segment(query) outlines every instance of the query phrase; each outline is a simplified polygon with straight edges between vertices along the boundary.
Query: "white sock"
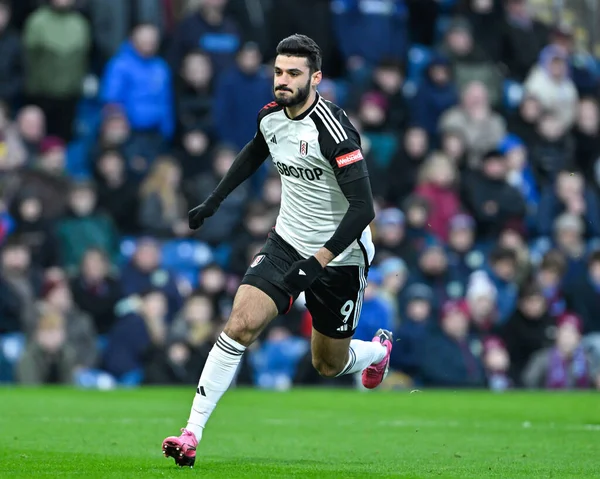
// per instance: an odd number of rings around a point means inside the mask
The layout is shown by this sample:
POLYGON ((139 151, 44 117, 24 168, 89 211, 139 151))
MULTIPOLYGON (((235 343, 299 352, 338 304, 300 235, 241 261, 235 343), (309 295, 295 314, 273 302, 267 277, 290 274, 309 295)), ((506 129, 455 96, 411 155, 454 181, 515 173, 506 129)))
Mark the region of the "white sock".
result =
POLYGON ((371 342, 356 340, 351 340, 349 351, 349 359, 344 369, 337 375, 340 376, 360 372, 369 366, 381 362, 384 358, 387 352, 387 348, 381 344, 376 342, 371 342))
POLYGON ((246 347, 235 341, 222 332, 210 352, 200 378, 187 425, 186 429, 194 433, 198 441, 201 440, 203 429, 221 397, 229 387, 234 377, 246 347))

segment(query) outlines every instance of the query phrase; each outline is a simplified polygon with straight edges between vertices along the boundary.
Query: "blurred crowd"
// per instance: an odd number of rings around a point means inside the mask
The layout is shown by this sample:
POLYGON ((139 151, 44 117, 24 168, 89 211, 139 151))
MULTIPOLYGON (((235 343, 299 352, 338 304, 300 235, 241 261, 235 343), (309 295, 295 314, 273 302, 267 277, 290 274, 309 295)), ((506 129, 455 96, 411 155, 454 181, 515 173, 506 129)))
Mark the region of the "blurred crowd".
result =
MULTIPOLYGON (((278 213, 281 182, 270 161, 231 195, 197 233, 187 228, 187 210, 204 200, 225 174, 240 149, 255 133, 257 111, 272 99, 272 62, 277 41, 297 31, 313 37, 323 50, 325 78, 319 94, 343 107, 360 133, 378 210, 372 227, 376 249, 356 338, 369 340, 380 326, 395 331, 389 387, 516 388, 579 389, 600 387, 600 62, 579 42, 571 25, 543 23, 528 0, 0 0, 0 382, 31 384, 61 383, 103 388, 159 384, 195 384, 214 341, 228 317, 239 281, 266 237, 278 213)), ((288 315, 276 319, 246 354, 236 381, 264 388, 286 388, 293 384, 353 385, 354 378, 324 379, 311 367, 309 341, 312 321, 301 296, 288 315)))

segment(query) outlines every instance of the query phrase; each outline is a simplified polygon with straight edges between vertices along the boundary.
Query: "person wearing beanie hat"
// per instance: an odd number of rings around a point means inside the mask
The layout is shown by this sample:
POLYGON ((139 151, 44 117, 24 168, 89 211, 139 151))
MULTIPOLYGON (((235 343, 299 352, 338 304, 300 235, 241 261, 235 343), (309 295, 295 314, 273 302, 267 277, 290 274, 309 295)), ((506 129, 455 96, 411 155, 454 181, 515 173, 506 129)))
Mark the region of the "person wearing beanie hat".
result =
POLYGON ((486 272, 481 269, 471 274, 467 286, 465 298, 469 308, 473 328, 481 333, 489 331, 496 326, 498 319, 498 311, 496 307, 497 289, 486 272))
POLYGON ((591 375, 590 360, 581 342, 582 336, 582 323, 580 318, 574 314, 567 312, 558 318, 555 344, 551 347, 538 352, 532 356, 523 373, 523 381, 526 387, 531 388, 562 389, 587 389, 591 387, 593 379, 591 375))

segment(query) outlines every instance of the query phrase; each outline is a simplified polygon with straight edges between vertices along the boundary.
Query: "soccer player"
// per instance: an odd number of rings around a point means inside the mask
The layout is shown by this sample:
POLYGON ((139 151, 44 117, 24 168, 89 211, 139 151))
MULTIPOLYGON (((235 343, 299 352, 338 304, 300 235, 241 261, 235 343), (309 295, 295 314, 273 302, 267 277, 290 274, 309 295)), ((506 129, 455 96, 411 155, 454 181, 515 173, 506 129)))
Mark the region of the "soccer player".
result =
POLYGON ((207 199, 189 212, 189 227, 197 230, 206 218, 214 214, 221 203, 233 190, 256 171, 269 155, 282 178, 282 194, 279 216, 263 247, 250 264, 235 297, 230 318, 211 351, 202 372, 187 424, 180 436, 167 437, 163 442, 163 453, 181 466, 194 466, 197 446, 205 426, 217 403, 230 385, 246 349, 277 314, 286 314, 301 292, 305 292, 306 305, 313 319, 311 343, 312 363, 322 376, 333 377, 361 372, 363 386, 372 389, 379 385, 387 374, 392 346, 392 333, 380 328, 370 343, 351 339, 359 321, 368 268, 375 254, 369 225, 375 216, 368 172, 361 150, 359 135, 342 109, 320 97, 316 89, 322 79, 320 50, 314 40, 296 33, 278 44, 274 70, 274 102, 265 106, 258 114, 256 135, 242 150, 221 182, 207 199))

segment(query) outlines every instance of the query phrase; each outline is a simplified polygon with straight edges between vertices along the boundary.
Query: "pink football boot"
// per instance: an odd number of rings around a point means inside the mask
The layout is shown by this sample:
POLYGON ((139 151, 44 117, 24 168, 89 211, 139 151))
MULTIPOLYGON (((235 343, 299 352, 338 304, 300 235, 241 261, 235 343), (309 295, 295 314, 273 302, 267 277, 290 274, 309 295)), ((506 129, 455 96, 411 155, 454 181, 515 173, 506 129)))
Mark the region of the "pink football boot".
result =
POLYGON ((389 368, 390 357, 393 345, 392 343, 393 339, 393 335, 390 331, 379 329, 371 342, 377 342, 386 347, 387 352, 383 360, 378 363, 365 368, 362 372, 362 383, 365 388, 369 389, 373 389, 382 383, 387 375, 389 368))
POLYGON ((174 436, 167 437, 163 442, 162 447, 163 453, 165 457, 174 457, 175 463, 181 467, 186 466, 193 467, 196 455, 196 449, 198 442, 195 435, 191 432, 183 428, 181 430, 182 434, 178 437, 174 436))

